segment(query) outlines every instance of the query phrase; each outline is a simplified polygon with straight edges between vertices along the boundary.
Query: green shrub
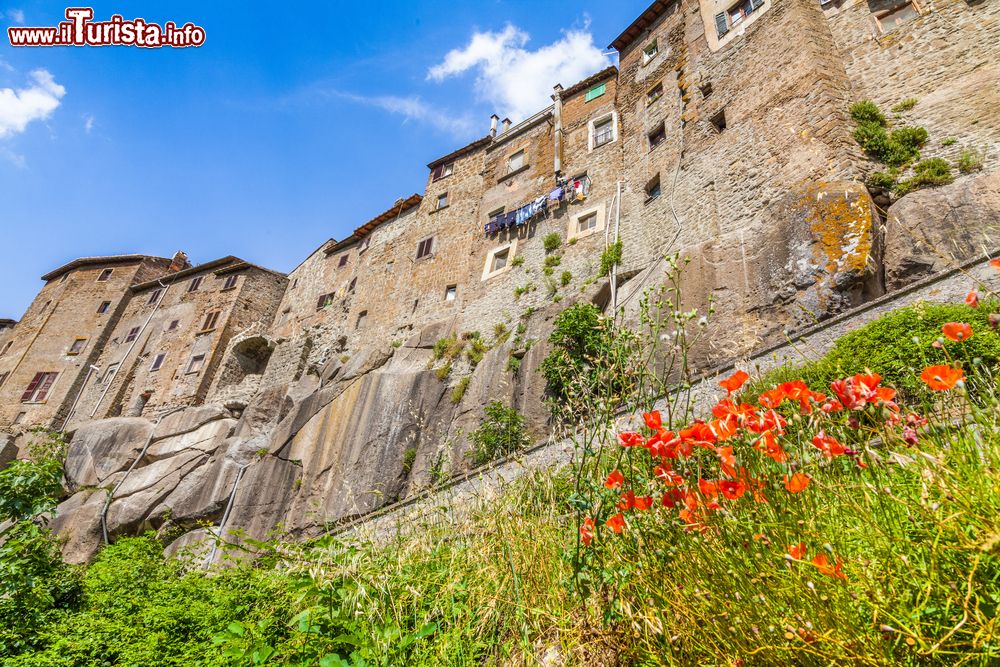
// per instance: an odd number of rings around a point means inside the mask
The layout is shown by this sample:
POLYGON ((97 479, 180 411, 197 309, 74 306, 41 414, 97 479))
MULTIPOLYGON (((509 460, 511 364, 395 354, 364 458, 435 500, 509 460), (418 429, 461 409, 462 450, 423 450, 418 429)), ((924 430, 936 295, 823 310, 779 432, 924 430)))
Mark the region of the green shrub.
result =
POLYGON ((467 359, 472 367, 474 368, 481 362, 489 348, 483 340, 478 336, 471 339, 470 347, 466 352, 467 359))
POLYGON ((562 238, 560 234, 556 232, 553 232, 546 235, 543 239, 543 246, 547 254, 553 252, 559 248, 562 242, 562 238))
POLYGON ((929 135, 923 127, 901 127, 890 132, 886 131, 886 118, 873 102, 866 100, 850 106, 851 115, 857 123, 854 133, 854 138, 867 153, 890 167, 901 167, 919 159, 920 155, 919 151, 928 141, 929 135))
POLYGON ((494 345, 500 345, 506 342, 509 338, 511 332, 505 323, 499 322, 494 325, 493 335, 494 335, 494 345))
POLYGON ((900 167, 920 159, 920 150, 927 142, 929 138, 928 132, 923 127, 901 127, 889 133, 887 150, 881 157, 882 161, 892 167, 900 167))
POLYGON ((573 277, 571 272, 567 270, 562 272, 561 276, 560 281, 561 286, 565 287, 565 286, 569 285, 573 277))
POLYGON ((443 382, 449 377, 452 371, 453 365, 451 361, 448 361, 447 363, 435 369, 435 375, 437 379, 443 382))
POLYGON ((409 447, 404 452, 402 463, 404 474, 408 475, 412 470, 417 454, 417 449, 414 447, 409 447))
POLYGON ((508 359, 506 370, 513 374, 517 374, 519 371, 522 364, 522 359, 518 357, 511 355, 508 359))
POLYGON ((941 158, 931 158, 920 162, 914 167, 914 176, 900 181, 896 187, 896 193, 901 196, 920 188, 950 184, 954 181, 950 166, 947 161, 941 158))
POLYGON ((601 277, 609 275, 613 267, 621 262, 623 246, 622 241, 619 240, 610 245, 602 252, 599 273, 601 277))
POLYGON ((877 171, 870 174, 866 180, 866 185, 871 189, 879 189, 892 190, 896 187, 898 175, 898 171, 894 169, 890 169, 887 171, 877 171))
POLYGON ((471 376, 466 376, 461 378, 457 385, 451 390, 450 398, 453 404, 457 404, 461 402, 471 381, 471 376))
POLYGON ((516 409, 506 407, 501 401, 491 401, 485 408, 485 416, 479 427, 469 434, 473 448, 468 452, 468 457, 473 464, 478 466, 527 448, 531 443, 524 424, 524 418, 516 409))
POLYGON ((953 137, 948 137, 941 141, 942 146, 949 146, 953 145, 957 143, 957 139, 953 137))
POLYGON ((908 98, 898 103, 891 108, 891 111, 895 113, 903 113, 912 109, 918 104, 918 99, 914 98, 908 98))
POLYGON ((525 260, 523 255, 515 256, 511 262, 511 267, 519 267, 523 265, 525 260))
POLYGON ((882 126, 886 125, 886 119, 884 115, 875 103, 870 100, 863 100, 852 104, 849 108, 849 112, 852 118, 858 123, 873 123, 882 126))
POLYGON ((961 152, 956 165, 961 172, 966 174, 982 170, 983 166, 983 156, 979 153, 971 149, 966 149, 961 152))

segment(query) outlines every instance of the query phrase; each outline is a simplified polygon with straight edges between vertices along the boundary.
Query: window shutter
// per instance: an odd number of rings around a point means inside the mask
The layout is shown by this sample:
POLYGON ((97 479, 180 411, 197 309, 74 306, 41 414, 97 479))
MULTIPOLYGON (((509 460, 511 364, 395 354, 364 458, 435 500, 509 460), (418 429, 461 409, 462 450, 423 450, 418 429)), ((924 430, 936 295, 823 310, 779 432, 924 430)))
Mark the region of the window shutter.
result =
POLYGON ((720 13, 715 16, 715 20, 718 34, 719 37, 721 37, 728 33, 729 30, 725 13, 720 13))
POLYGON ((754 11, 758 9, 764 5, 764 0, 750 0, 751 4, 751 10, 754 11))
POLYGON ((588 102, 601 96, 605 93, 606 88, 606 84, 603 83, 598 85, 591 88, 587 93, 585 99, 588 102))
POLYGON ((432 172, 432 181, 435 181, 441 178, 444 170, 444 165, 438 165, 432 172))
POLYGON ((35 374, 35 375, 27 387, 21 398, 21 402, 26 402, 30 400, 35 390, 43 376, 45 374, 40 372, 35 374))
POLYGON ((39 387, 36 394, 35 399, 37 401, 43 401, 47 396, 47 394, 54 382, 57 376, 57 373, 44 373, 39 387))

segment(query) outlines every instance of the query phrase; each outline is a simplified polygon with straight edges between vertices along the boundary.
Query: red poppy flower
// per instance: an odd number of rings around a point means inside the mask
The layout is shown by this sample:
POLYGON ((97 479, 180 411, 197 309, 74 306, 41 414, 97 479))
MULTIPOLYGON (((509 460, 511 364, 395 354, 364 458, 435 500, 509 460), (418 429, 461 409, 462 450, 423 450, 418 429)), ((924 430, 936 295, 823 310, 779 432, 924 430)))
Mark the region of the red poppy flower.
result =
POLYGON ((720 386, 727 391, 727 394, 731 394, 741 388, 749 378, 749 375, 745 372, 741 370, 737 370, 733 375, 718 382, 720 386))
POLYGON ((654 410, 648 413, 643 413, 643 418, 647 426, 654 431, 659 431, 662 427, 662 419, 659 411, 654 410))
POLYGON ((845 408, 852 410, 863 408, 867 402, 864 396, 859 393, 855 390, 854 384, 852 378, 847 378, 834 381, 830 386, 833 391, 837 396, 841 405, 845 408))
POLYGON ((595 524, 593 519, 589 517, 586 517, 579 529, 580 536, 582 541, 585 546, 589 546, 594 538, 595 530, 595 524))
POLYGON ((812 559, 812 563, 816 566, 820 573, 835 578, 846 580, 847 578, 842 569, 842 559, 837 558, 835 565, 830 565, 828 557, 825 553, 820 553, 812 559))
POLYGON ((789 555, 793 558, 797 560, 801 560, 805 557, 806 553, 806 546, 804 542, 800 542, 799 544, 789 546, 787 551, 789 555))
POLYGON ((768 430, 763 433, 761 437, 754 446, 757 449, 778 463, 784 463, 787 459, 787 455, 775 437, 772 431, 768 430))
POLYGON ((717 443, 723 441, 734 435, 739 430, 735 416, 730 416, 724 419, 713 420, 709 425, 717 443))
POLYGON ((638 497, 634 497, 633 504, 635 509, 640 511, 644 511, 649 510, 652 506, 653 500, 651 496, 642 496, 638 497))
POLYGON ((810 478, 806 475, 801 473, 795 473, 791 476, 786 475, 784 479, 784 483, 787 490, 791 493, 799 493, 805 490, 808 486, 810 482, 810 478))
POLYGON ((966 323, 952 322, 946 324, 941 328, 946 337, 953 341, 963 341, 971 338, 973 333, 970 325, 966 323))
POLYGON ((675 488, 668 491, 662 495, 661 500, 663 506, 672 509, 676 507, 683 499, 683 494, 679 489, 675 488))
POLYGON ((758 401, 763 407, 773 409, 779 407, 786 397, 783 391, 779 388, 775 388, 759 394, 758 401))
POLYGON ((990 266, 995 269, 999 271, 1000 271, 1000 258, 995 258, 990 260, 990 266))
POLYGON ((733 451, 733 447, 726 446, 728 447, 718 447, 716 450, 717 455, 719 456, 720 462, 723 466, 731 468, 736 465, 736 460, 733 451))
POLYGON ((618 434, 619 439, 624 447, 642 446, 645 442, 645 440, 641 434, 633 432, 626 432, 618 434))
POLYGON ((743 481, 729 480, 720 480, 718 486, 724 497, 730 500, 737 500, 746 492, 746 485, 743 481))
POLYGON ((973 308, 978 308, 979 303, 978 292, 975 290, 971 290, 968 294, 965 299, 966 304, 973 308))
POLYGON ((616 469, 608 477, 605 482, 605 487, 609 489, 615 489, 621 487, 624 481, 624 477, 621 471, 616 469))
POLYGON ((812 440, 812 444, 823 453, 824 456, 831 458, 844 454, 847 449, 832 436, 828 436, 821 430, 812 440))
POLYGON ((832 399, 825 402, 821 407, 821 411, 827 414, 842 411, 844 408, 842 404, 836 399, 832 399))
POLYGON ((952 389, 964 376, 964 370, 946 365, 936 365, 925 368, 921 375, 921 380, 933 390, 938 391, 944 391, 952 389))
POLYGON ((607 520, 606 524, 615 534, 621 534, 625 526, 623 514, 619 513, 614 515, 607 520))
POLYGON ((700 493, 707 499, 714 499, 718 494, 718 485, 714 482, 703 479, 699 479, 698 486, 700 493))
POLYGON ((684 480, 682 476, 677 473, 667 465, 657 465, 654 469, 655 476, 663 481, 667 486, 675 486, 683 484, 684 480))

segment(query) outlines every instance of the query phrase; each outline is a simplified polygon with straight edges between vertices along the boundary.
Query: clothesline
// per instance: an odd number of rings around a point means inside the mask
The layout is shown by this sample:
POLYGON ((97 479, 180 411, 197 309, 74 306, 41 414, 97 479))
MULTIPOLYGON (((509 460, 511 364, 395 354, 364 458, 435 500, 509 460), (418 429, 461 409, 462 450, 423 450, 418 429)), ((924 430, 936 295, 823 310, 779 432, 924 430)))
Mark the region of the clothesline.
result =
POLYGON ((574 179, 558 179, 556 187, 546 195, 542 195, 508 212, 500 213, 491 217, 483 228, 487 235, 516 226, 522 226, 532 221, 540 214, 547 214, 549 209, 558 208, 563 202, 572 203, 586 199, 590 189, 591 180, 588 175, 574 179))

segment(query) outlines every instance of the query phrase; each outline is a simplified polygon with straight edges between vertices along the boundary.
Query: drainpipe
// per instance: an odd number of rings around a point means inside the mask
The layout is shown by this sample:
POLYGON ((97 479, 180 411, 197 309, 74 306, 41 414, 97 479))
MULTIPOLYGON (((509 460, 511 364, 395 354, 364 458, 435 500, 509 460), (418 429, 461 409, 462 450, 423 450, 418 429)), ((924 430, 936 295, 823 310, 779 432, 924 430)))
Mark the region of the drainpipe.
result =
POLYGON ((65 431, 66 427, 74 413, 84 390, 89 382, 92 375, 100 371, 100 368, 90 363, 87 374, 77 393, 75 398, 63 422, 61 431, 65 431))
MULTIPOLYGON (((619 239, 621 201, 621 181, 617 181, 615 200, 612 205, 616 205, 614 239, 614 243, 617 244, 619 239)), ((611 269, 611 283, 612 311, 615 317, 617 316, 617 273, 618 263, 616 262, 611 269)))
POLYGON ((238 488, 245 471, 251 463, 245 463, 239 468, 236 480, 234 482, 227 505, 220 523, 217 536, 213 543, 213 547, 205 563, 206 571, 214 561, 218 551, 219 543, 223 538, 224 531, 230 515, 238 488))
POLYGON ((17 361, 13 367, 9 372, 9 377, 13 377, 16 371, 18 370, 26 355, 45 327, 60 303, 56 302, 49 311, 45 318, 19 356, 17 361))
POLYGON ((559 84, 555 84, 552 98, 554 102, 554 118, 555 122, 554 133, 554 172, 557 178, 561 175, 561 145, 562 123, 562 104, 561 95, 564 88, 559 84))
POLYGON ((109 540, 106 520, 108 511, 115 494, 120 488, 145 455, 148 448, 152 441, 156 428, 164 417, 184 409, 188 406, 181 406, 172 409, 158 417, 154 423, 149 435, 139 454, 127 470, 124 476, 116 485, 106 499, 100 516, 104 545, 109 544, 109 540))
MULTIPOLYGON (((163 285, 162 280, 157 280, 158 284, 163 290, 156 304, 134 340, 119 362, 119 365, 115 372, 115 377, 122 368, 122 367, 132 351, 142 337, 146 329, 165 298, 171 285, 163 285)), ((108 381, 95 406, 91 413, 90 418, 94 417, 104 399, 111 388, 114 377, 111 377, 108 381)))

